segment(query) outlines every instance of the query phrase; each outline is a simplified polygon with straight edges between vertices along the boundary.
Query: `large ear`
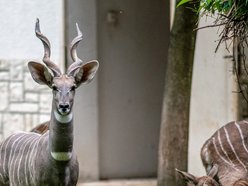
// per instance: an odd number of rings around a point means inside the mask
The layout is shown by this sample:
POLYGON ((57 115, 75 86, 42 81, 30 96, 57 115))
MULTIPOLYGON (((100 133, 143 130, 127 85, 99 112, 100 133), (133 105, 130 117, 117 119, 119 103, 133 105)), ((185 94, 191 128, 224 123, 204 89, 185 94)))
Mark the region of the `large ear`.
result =
POLYGON ((36 82, 43 85, 45 84, 49 86, 50 88, 52 81, 53 77, 51 73, 49 71, 46 66, 37 62, 34 62, 32 61, 28 63, 28 67, 32 77, 36 82))
POLYGON ((98 69, 99 65, 98 61, 94 60, 88 62, 83 64, 77 68, 76 68, 74 73, 73 74, 74 77, 77 85, 80 85, 82 82, 82 84, 86 84, 90 82, 94 77, 98 69))
POLYGON ((180 175, 182 179, 186 181, 187 183, 191 183, 195 185, 199 184, 198 183, 198 181, 196 177, 189 173, 181 171, 177 169, 176 168, 176 172, 180 175))
POLYGON ((213 178, 217 175, 218 171, 218 166, 216 163, 210 170, 207 175, 211 177, 212 178, 213 178))

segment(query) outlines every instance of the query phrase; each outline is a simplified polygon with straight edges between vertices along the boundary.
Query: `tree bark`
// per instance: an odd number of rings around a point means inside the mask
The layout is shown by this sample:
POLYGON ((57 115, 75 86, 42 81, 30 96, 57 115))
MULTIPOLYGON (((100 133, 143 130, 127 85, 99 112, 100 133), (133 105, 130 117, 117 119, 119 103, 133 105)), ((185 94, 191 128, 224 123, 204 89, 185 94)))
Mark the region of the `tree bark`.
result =
MULTIPOLYGON (((192 74, 196 33, 193 29, 197 27, 197 21, 198 17, 197 13, 193 12, 191 8, 196 8, 200 5, 198 3, 190 4, 186 4, 175 9, 175 16, 170 36, 170 41, 168 53, 168 58, 166 72, 165 86, 160 134, 159 154, 158 177, 158 186, 184 186, 186 185, 175 172, 175 168, 187 171, 188 149, 189 114, 192 74)), ((177 0, 178 4, 179 0, 177 0)))

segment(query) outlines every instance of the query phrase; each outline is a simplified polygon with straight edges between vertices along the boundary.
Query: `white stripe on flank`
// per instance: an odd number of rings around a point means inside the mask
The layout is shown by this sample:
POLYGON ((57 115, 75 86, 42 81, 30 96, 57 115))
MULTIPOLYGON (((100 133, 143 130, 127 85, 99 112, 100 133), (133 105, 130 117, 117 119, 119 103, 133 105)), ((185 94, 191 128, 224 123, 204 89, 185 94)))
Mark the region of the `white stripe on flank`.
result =
POLYGON ((54 111, 54 115, 56 120, 60 123, 67 123, 71 122, 72 118, 73 118, 73 114, 71 113, 67 115, 64 116, 59 114, 55 109, 54 111))
POLYGON ((23 134, 22 133, 20 140, 18 137, 19 141, 18 139, 17 142, 12 148, 14 148, 13 153, 15 154, 11 155, 10 156, 10 161, 11 159, 9 166, 8 164, 9 168, 9 173, 10 183, 14 185, 19 185, 18 184, 18 183, 16 184, 16 181, 18 180, 14 179, 14 177, 16 172, 15 169, 16 169, 15 162, 17 158, 15 155, 16 153, 16 149, 20 148, 19 147, 20 142, 22 144, 21 142, 27 138, 24 137, 27 137, 23 134))
POLYGON ((247 173, 247 169, 243 162, 241 161, 236 152, 230 140, 228 132, 225 127, 223 127, 226 135, 227 140, 233 152, 234 153, 236 158, 239 162, 244 168, 247 173))
MULTIPOLYGON (((27 137, 27 141, 24 141, 26 142, 20 145, 24 145, 22 148, 21 157, 20 155, 19 162, 17 168, 17 175, 18 183, 21 185, 22 184, 20 180, 20 172, 25 175, 23 171, 23 169, 21 169, 21 163, 23 162, 22 158, 23 160, 23 156, 27 156, 27 154, 24 154, 25 151, 28 144, 31 144, 28 142, 32 141, 34 136, 32 135, 27 135, 29 136, 25 136, 27 137)), ((28 184, 27 181, 26 184, 28 184)), ((25 167, 25 164, 24 165, 25 167)))
POLYGON ((218 130, 218 140, 221 147, 221 149, 230 163, 234 166, 234 164, 229 157, 222 144, 222 142, 220 136, 220 130, 218 130))
MULTIPOLYGON (((8 149, 8 146, 12 138, 16 136, 15 135, 11 135, 7 141, 6 145, 4 149, 4 153, 3 164, 3 169, 4 175, 7 175, 7 171, 6 170, 7 166, 4 164, 6 164, 6 160, 7 156, 6 154, 8 149)), ((2 146, 4 145, 6 144, 2 144, 2 146)))
POLYGON ((70 160, 72 156, 72 152, 51 152, 51 155, 55 160, 60 161, 66 161, 70 160))
MULTIPOLYGON (((27 151, 27 154, 24 160, 24 174, 27 175, 28 175, 27 172, 27 166, 29 170, 31 169, 29 167, 29 165, 31 162, 28 164, 27 162, 27 158, 28 160, 31 152, 31 149, 29 149, 33 146, 31 145, 36 142, 36 139, 32 139, 34 140, 29 144, 27 151)), ((25 179, 25 183, 28 183, 28 176, 26 176, 25 179)), ((30 172, 30 176, 32 174, 30 170, 30 172)))
POLYGON ((209 143, 212 141, 209 140, 204 146, 203 150, 202 148, 202 153, 204 156, 205 161, 210 164, 211 162, 209 153, 208 149, 209 143))
POLYGON ((236 169, 235 165, 233 165, 229 162, 222 156, 218 150, 218 149, 215 142, 215 138, 213 136, 212 140, 216 151, 218 155, 223 161, 231 166, 237 171, 239 170, 237 169, 236 169))
POLYGON ((19 179, 19 169, 18 171, 19 167, 18 168, 17 164, 18 166, 21 161, 22 154, 24 149, 23 146, 24 145, 26 144, 29 139, 28 137, 30 137, 26 135, 26 133, 21 134, 24 136, 24 141, 20 144, 18 144, 18 149, 15 153, 15 160, 13 164, 14 169, 13 170, 15 171, 13 175, 13 179, 16 180, 17 180, 18 185, 21 185, 19 179))
POLYGON ((202 147, 202 152, 201 152, 203 157, 202 157, 206 163, 207 164, 206 169, 207 173, 211 170, 212 166, 212 162, 211 157, 209 150, 209 145, 211 142, 211 140, 208 140, 205 144, 203 148, 202 147))
POLYGON ((239 132, 242 142, 242 144, 246 152, 248 153, 248 150, 245 144, 244 137, 241 129, 238 123, 235 122, 235 126, 236 126, 239 132))
POLYGON ((242 120, 246 123, 248 123, 248 121, 244 120, 242 120))
POLYGON ((4 180, 5 174, 5 170, 3 166, 4 162, 3 163, 3 158, 5 151, 4 149, 3 151, 3 147, 5 143, 4 141, 2 144, 1 142, 0 153, 0 164, 2 165, 3 171, 1 175, 3 176, 2 180, 4 180))
MULTIPOLYGON (((7 166, 10 170, 11 164, 11 163, 13 160, 13 155, 12 155, 15 148, 16 148, 15 143, 18 143, 19 139, 20 139, 24 136, 21 135, 12 142, 14 143, 11 143, 10 152, 8 158, 8 165, 7 166)), ((7 146, 6 148, 6 152, 8 150, 7 146)))
POLYGON ((5 180, 3 175, 0 173, 0 176, 2 181, 5 180))
MULTIPOLYGON (((33 167, 34 159, 33 152, 36 147, 38 143, 38 138, 35 138, 33 142, 33 143, 30 144, 28 151, 28 156, 26 156, 24 164, 28 166, 25 166, 25 167, 24 171, 27 176, 28 174, 28 172, 30 176, 30 180, 31 178, 34 184, 34 176, 33 178, 34 171, 33 167)), ((26 182, 28 182, 28 178, 26 175, 26 182)))
MULTIPOLYGON (((31 155, 32 159, 31 164, 32 162, 32 168, 31 166, 32 170, 32 179, 35 180, 35 176, 34 175, 36 172, 37 166, 36 168, 34 164, 35 160, 36 158, 37 160, 37 154, 38 150, 40 150, 38 145, 40 144, 40 140, 42 139, 42 136, 36 139, 36 141, 37 142, 34 146, 33 149, 34 147, 34 152, 33 150, 31 155)), ((31 171, 31 169, 28 170, 31 171)))
POLYGON ((26 175, 25 178, 25 184, 28 185, 28 184, 31 179, 32 171, 30 169, 30 162, 31 164, 30 159, 31 149, 30 149, 35 142, 36 142, 37 138, 37 136, 35 135, 31 135, 35 138, 31 138, 33 139, 28 143, 28 146, 27 153, 24 160, 24 175, 26 175), (27 170, 28 167, 28 172, 27 170), (29 171, 29 175, 28 173, 29 171), (29 178, 29 182, 28 180, 29 178))

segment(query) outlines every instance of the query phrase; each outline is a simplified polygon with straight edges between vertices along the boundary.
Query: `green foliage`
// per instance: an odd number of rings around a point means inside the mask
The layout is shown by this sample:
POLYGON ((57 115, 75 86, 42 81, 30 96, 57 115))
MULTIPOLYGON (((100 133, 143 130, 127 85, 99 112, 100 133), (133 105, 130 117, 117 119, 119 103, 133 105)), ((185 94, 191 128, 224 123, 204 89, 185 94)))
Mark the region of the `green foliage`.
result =
POLYGON ((231 8, 233 3, 232 0, 201 0, 199 11, 200 12, 201 10, 209 12, 213 14, 216 12, 222 13, 226 14, 231 8))
POLYGON ((227 14, 235 8, 235 17, 237 18, 240 16, 242 16, 248 12, 248 0, 182 0, 177 4, 177 8, 178 7, 186 3, 192 2, 190 3, 192 3, 196 1, 200 1, 200 6, 198 10, 197 11, 198 13, 202 12, 208 14, 213 14, 217 13, 222 14, 227 14))
POLYGON ((177 7, 178 7, 182 5, 191 1, 193 0, 182 0, 178 3, 177 7))
MULTIPOLYGON (((219 43, 231 39, 238 37, 240 41, 240 43, 246 43, 248 46, 248 39, 247 41, 248 35, 248 0, 180 0, 177 6, 180 6, 187 3, 200 3, 200 7, 195 10, 198 14, 205 15, 214 15, 215 19, 215 20, 213 24, 208 27, 223 26, 220 34, 220 38, 219 43)), ((218 44, 217 49, 219 45, 220 44, 218 44)))

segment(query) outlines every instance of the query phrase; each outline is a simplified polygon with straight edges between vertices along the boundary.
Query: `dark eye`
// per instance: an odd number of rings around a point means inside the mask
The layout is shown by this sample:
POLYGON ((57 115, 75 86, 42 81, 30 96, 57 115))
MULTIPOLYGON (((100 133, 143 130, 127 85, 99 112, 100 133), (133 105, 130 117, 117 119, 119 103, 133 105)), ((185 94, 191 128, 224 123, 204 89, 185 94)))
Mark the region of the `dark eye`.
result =
POLYGON ((76 89, 76 85, 74 85, 71 87, 71 91, 74 91, 76 89))
POLYGON ((52 89, 53 91, 57 91, 59 89, 54 85, 52 85, 52 89))

